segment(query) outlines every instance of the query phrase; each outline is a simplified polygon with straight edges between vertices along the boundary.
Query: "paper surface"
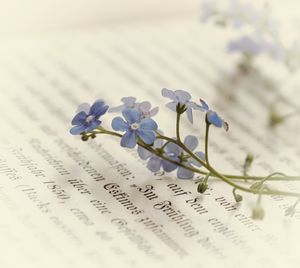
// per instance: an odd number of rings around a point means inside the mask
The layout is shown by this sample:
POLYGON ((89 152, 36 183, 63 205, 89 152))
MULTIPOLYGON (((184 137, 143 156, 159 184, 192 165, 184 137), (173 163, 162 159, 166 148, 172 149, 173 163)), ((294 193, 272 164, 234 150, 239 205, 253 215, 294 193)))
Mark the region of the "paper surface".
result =
MULTIPOLYGON (((219 129, 211 129, 210 160, 219 171, 241 175, 243 160, 250 150, 256 157, 251 174, 266 175, 277 170, 294 176, 300 173, 299 163, 300 157, 297 119, 290 120, 284 127, 272 131, 267 128, 267 106, 270 102, 271 88, 279 86, 267 76, 255 70, 248 76, 243 76, 235 66, 237 58, 225 54, 222 31, 213 33, 211 28, 182 20, 168 22, 142 25, 135 27, 117 26, 86 32, 75 31, 66 35, 58 35, 43 39, 3 42, 0 54, 0 120, 1 124, 0 179, 0 206, 1 210, 0 235, 0 267, 209 267, 289 267, 299 267, 300 261, 298 251, 300 211, 292 218, 284 216, 286 208, 295 202, 295 198, 285 198, 278 196, 262 197, 266 215, 263 221, 251 220, 251 209, 256 201, 255 195, 243 194, 244 201, 237 205, 234 200, 231 187, 217 180, 211 180, 209 190, 203 195, 197 194, 195 182, 178 180, 175 174, 151 173, 133 150, 120 148, 118 139, 103 136, 89 142, 84 142, 68 133, 71 120, 79 103, 103 99, 112 107, 119 105, 122 96, 136 96, 140 101, 148 100, 155 106, 160 106, 160 112, 156 119, 161 129, 169 136, 175 135, 175 115, 164 106, 168 100, 161 97, 160 88, 188 89, 196 100, 203 98, 229 122, 229 133, 219 129)), ((193 126, 184 118, 182 135, 193 134, 200 139, 199 149, 204 150, 204 114, 195 114, 195 122, 193 126)), ((277 183, 282 190, 299 191, 297 183, 277 183)), ((106 115, 103 120, 105 126, 110 127, 112 115, 106 115)))

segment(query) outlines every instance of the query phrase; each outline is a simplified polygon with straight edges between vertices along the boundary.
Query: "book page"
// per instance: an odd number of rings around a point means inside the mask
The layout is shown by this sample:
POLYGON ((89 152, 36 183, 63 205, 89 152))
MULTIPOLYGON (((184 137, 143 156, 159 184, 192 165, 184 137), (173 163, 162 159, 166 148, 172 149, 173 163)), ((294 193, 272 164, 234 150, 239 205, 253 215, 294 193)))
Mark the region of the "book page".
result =
POLYGON ((35 33, 43 34, 58 31, 65 31, 71 29, 86 28, 91 27, 95 28, 104 25, 134 22, 141 23, 151 20, 179 18, 197 17, 199 12, 199 0, 189 0, 185 1, 177 0, 167 0, 163 1, 155 0, 150 1, 130 0, 125 1, 111 0, 78 0, 74 1, 70 0, 45 0, 41 1, 31 0, 24 1, 14 0, 9 1, 0 1, 1 6, 0 13, 0 36, 24 36, 35 33))
MULTIPOLYGON (((296 199, 277 196, 262 197, 262 203, 267 213, 263 221, 251 219, 251 211, 257 196, 241 193, 245 199, 238 205, 234 200, 231 187, 216 179, 209 180, 209 189, 202 195, 197 192, 195 180, 179 180, 174 173, 150 172, 134 150, 121 148, 117 138, 104 136, 85 142, 69 134, 70 122, 78 105, 84 102, 91 103, 97 99, 103 99, 112 107, 119 105, 123 96, 135 96, 140 101, 147 100, 161 109, 155 119, 165 135, 175 136, 175 114, 164 105, 169 101, 161 97, 161 88, 189 90, 196 100, 204 98, 230 125, 229 133, 212 127, 210 141, 210 161, 220 172, 241 174, 246 153, 251 152, 256 156, 250 174, 266 176, 276 171, 294 175, 300 174, 299 162, 300 158, 297 117, 275 130, 270 130, 267 125, 268 115, 267 107, 271 100, 272 92, 278 89, 280 77, 268 75, 257 67, 245 75, 237 65, 239 59, 227 54, 224 48, 225 33, 190 21, 177 20, 138 25, 134 28, 120 25, 86 31, 76 31, 65 34, 27 40, 2 41, 0 55, 0 120, 1 124, 0 141, 0 208, 1 213, 0 232, 0 267, 191 267, 195 268, 210 267, 299 267, 300 260, 298 252, 300 209, 291 217, 285 217, 285 209, 294 203, 296 199)), ((182 136, 193 134, 200 139, 199 149, 204 151, 204 114, 195 112, 193 126, 183 117, 182 136)), ((275 182, 278 188, 296 192, 299 188, 296 182, 275 182)), ((113 113, 102 117, 104 126, 109 128, 113 113)))

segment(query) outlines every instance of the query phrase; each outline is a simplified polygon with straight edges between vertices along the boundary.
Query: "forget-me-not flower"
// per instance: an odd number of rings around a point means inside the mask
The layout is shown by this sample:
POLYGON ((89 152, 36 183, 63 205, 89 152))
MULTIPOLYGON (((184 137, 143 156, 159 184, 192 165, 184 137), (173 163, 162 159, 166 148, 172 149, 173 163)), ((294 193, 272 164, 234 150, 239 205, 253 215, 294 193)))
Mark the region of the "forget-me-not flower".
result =
POLYGON ((202 12, 203 22, 204 22, 210 19, 214 20, 216 24, 225 25, 230 25, 237 29, 244 27, 252 29, 248 34, 237 39, 229 42, 228 47, 229 52, 241 52, 253 56, 257 56, 262 54, 266 54, 275 60, 278 60, 288 65, 288 66, 292 71, 294 66, 290 66, 288 56, 291 52, 290 48, 285 46, 281 40, 279 23, 277 19, 273 18, 272 10, 270 5, 259 4, 259 6, 255 5, 251 2, 247 2, 238 0, 231 0, 221 3, 223 1, 212 1, 202 0, 202 12))
POLYGON ((252 38, 248 36, 243 36, 237 40, 231 41, 229 42, 228 47, 229 52, 240 52, 245 53, 251 55, 257 55, 261 53, 265 50, 266 46, 266 45, 262 39, 258 39, 252 38))
MULTIPOLYGON (((155 155, 143 148, 139 146, 138 149, 138 153, 141 159, 148 160, 147 168, 153 172, 157 172, 162 168, 166 172, 171 172, 177 169, 177 177, 181 179, 190 179, 194 177, 194 172, 187 169, 179 166, 176 164, 161 158, 159 156, 155 155)), ((164 148, 163 156, 164 156, 175 162, 184 164, 185 166, 192 167, 192 165, 197 165, 195 166, 201 167, 202 165, 191 157, 187 157, 184 153, 183 149, 177 145, 173 143, 168 143, 164 148)), ((198 145, 198 141, 196 137, 190 135, 185 138, 184 143, 192 152, 198 145)), ((163 145, 163 141, 160 139, 155 140, 153 148, 161 148, 163 145)), ((200 152, 196 152, 195 155, 204 160, 205 160, 204 153, 200 152)))
MULTIPOLYGON (((177 165, 165 160, 158 156, 150 152, 144 148, 140 146, 138 146, 138 151, 137 149, 138 154, 142 160, 148 160, 147 167, 150 171, 155 172, 159 171, 162 167, 164 171, 169 172, 174 171, 177 167, 177 165)), ((154 149, 161 149, 165 142, 161 139, 156 139, 152 147, 154 149)), ((178 161, 177 157, 172 153, 168 155, 168 153, 163 151, 163 155, 166 156, 174 161, 178 161)), ((157 131, 161 134, 164 134, 160 131, 157 131)))
MULTIPOLYGON (((165 160, 154 154, 153 154, 144 148, 140 146, 139 145, 137 150, 139 157, 143 160, 148 160, 147 167, 150 171, 155 172, 159 171, 161 168, 162 167, 164 171, 168 170, 171 171, 175 169, 176 169, 176 165, 171 163, 170 162, 165 160)), ((154 149, 158 149, 162 147, 164 143, 162 139, 156 139, 152 147, 154 149)), ((176 159, 173 160, 176 161, 176 159)))
POLYGON ((141 113, 136 109, 125 109, 122 113, 125 120, 121 117, 117 117, 113 119, 112 124, 112 128, 117 131, 121 131, 125 132, 121 139, 121 147, 134 148, 137 143, 137 139, 139 138, 146 144, 152 144, 156 137, 155 132, 158 127, 155 121, 149 118, 141 118, 141 113))
POLYGON ((110 108, 109 111, 110 113, 121 112, 125 110, 126 109, 131 109, 138 108, 136 107, 140 104, 136 102, 136 99, 137 98, 129 96, 131 97, 124 97, 120 100, 124 103, 123 104, 115 107, 110 108))
POLYGON ((136 97, 125 97, 120 100, 124 103, 122 105, 115 107, 109 109, 109 112, 113 113, 117 112, 121 112, 125 110, 126 109, 136 109, 140 111, 142 115, 141 117, 144 118, 149 118, 155 116, 158 112, 159 108, 158 107, 152 108, 151 103, 147 101, 141 102, 142 103, 136 102, 136 97))
POLYGON ((159 109, 160 108, 156 107, 152 108, 151 103, 147 101, 146 101, 139 103, 137 107, 138 109, 141 113, 143 118, 150 118, 154 116, 158 113, 159 109))
POLYGON ((226 122, 214 111, 210 109, 208 105, 204 100, 200 99, 200 101, 201 105, 198 105, 198 108, 195 108, 206 112, 206 118, 209 123, 214 125, 215 126, 219 128, 223 128, 222 127, 227 131, 228 131, 229 127, 227 122, 226 122))
POLYGON ((172 110, 176 112, 177 110, 177 106, 178 104, 183 105, 186 107, 186 111, 188 119, 192 124, 193 122, 193 118, 192 109, 197 107, 197 105, 193 102, 189 101, 191 100, 191 95, 187 92, 183 90, 177 90, 173 91, 166 88, 163 88, 162 91, 162 96, 168 98, 172 100, 172 102, 168 103, 166 106, 172 110))
POLYGON ((229 42, 228 47, 229 52, 240 52, 245 53, 249 55, 256 56, 263 53, 267 54, 271 57, 276 60, 284 60, 286 56, 285 53, 284 49, 278 44, 276 42, 272 42, 265 40, 262 36, 258 35, 254 35, 250 36, 242 36, 241 38, 229 42))
MULTIPOLYGON (((169 143, 165 148, 166 155, 170 158, 175 159, 180 163, 184 164, 185 166, 192 167, 192 165, 194 165, 198 167, 200 167, 203 165, 191 157, 187 157, 184 153, 183 149, 177 145, 173 143, 169 143)), ((194 174, 194 172, 180 166, 176 166, 175 169, 177 168, 177 177, 180 179, 189 179, 193 178, 194 174)), ((189 150, 193 151, 197 148, 198 144, 198 140, 195 136, 189 135, 185 137, 184 143, 185 145, 189 150)), ((193 153, 197 156, 203 160, 205 160, 205 156, 203 152, 198 151, 198 152, 193 153)))
POLYGON ((74 135, 78 135, 84 132, 89 132, 93 130, 98 127, 101 123, 100 119, 99 121, 100 116, 104 115, 108 109, 109 107, 101 100, 96 100, 92 106, 91 107, 88 103, 84 103, 79 106, 77 110, 77 113, 71 123, 75 126, 70 129, 70 133, 74 135))

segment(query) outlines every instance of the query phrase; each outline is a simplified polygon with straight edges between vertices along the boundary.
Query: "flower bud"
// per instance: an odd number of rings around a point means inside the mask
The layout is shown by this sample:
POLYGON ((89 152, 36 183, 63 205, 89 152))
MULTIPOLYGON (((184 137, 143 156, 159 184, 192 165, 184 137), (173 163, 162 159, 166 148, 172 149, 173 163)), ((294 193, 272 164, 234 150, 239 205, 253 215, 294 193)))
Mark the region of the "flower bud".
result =
POLYGON ((244 199, 243 198, 241 195, 237 194, 235 194, 234 197, 236 202, 240 202, 244 199))
POLYGON ((81 138, 82 141, 86 141, 90 138, 86 135, 82 135, 81 138))
POLYGON ((245 165, 249 167, 252 163, 254 159, 254 156, 252 154, 248 153, 245 160, 245 165))
POLYGON ((200 193, 204 193, 207 189, 208 188, 208 184, 206 182, 203 182, 199 183, 199 184, 197 188, 197 191, 200 193))

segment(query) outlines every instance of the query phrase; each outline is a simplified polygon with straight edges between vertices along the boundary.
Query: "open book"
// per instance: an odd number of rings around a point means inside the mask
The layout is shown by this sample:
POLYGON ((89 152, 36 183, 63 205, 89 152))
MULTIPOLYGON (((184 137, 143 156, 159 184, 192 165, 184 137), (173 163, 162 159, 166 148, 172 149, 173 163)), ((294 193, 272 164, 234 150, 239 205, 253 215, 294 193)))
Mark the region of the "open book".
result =
MULTIPOLYGON (((174 114, 166 108, 160 92, 163 87, 189 90, 195 99, 204 98, 230 123, 229 134, 214 128, 211 133, 210 151, 211 161, 220 171, 241 174, 244 157, 249 151, 256 156, 251 173, 266 175, 277 170, 293 175, 300 174, 299 125, 293 120, 272 132, 267 126, 268 111, 265 106, 276 86, 273 79, 255 70, 250 77, 242 75, 236 65, 238 59, 224 52, 225 32, 200 24, 195 18, 173 18, 169 19, 160 19, 128 24, 124 23, 66 31, 51 34, 2 40, 0 52, 0 142, 1 146, 0 155, 0 267, 170 267, 299 267, 300 210, 292 217, 285 217, 285 210, 295 200, 278 196, 262 197, 267 217, 262 221, 251 220, 251 209, 257 200, 255 196, 244 194, 244 202, 235 204, 231 188, 217 180, 211 180, 208 191, 204 195, 197 194, 195 181, 175 179, 175 174, 151 173, 137 155, 136 150, 122 149, 114 138, 105 136, 86 142, 69 134, 70 122, 79 103, 103 99, 113 107, 119 105, 121 96, 136 96, 140 101, 147 100, 161 107, 156 119, 161 129, 171 136, 175 133, 174 114)), ((183 120, 184 134, 192 133, 198 137, 202 148, 204 134, 202 114, 198 114, 193 125, 183 120)), ((279 182, 281 188, 297 191, 297 183, 279 182)), ((103 123, 109 128, 111 114, 107 116, 103 123)))

